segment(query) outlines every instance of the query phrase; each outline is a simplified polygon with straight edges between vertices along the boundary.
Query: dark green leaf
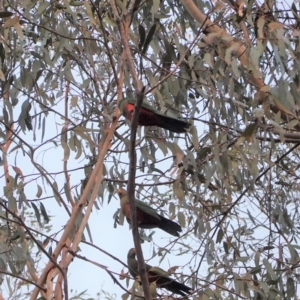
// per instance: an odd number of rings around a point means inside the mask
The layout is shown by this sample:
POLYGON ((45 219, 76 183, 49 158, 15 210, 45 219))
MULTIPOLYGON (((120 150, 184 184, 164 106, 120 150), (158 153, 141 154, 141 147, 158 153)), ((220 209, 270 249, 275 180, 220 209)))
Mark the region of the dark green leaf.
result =
POLYGON ((145 38, 146 34, 145 29, 143 25, 139 24, 138 28, 140 37, 139 47, 140 51, 143 46, 145 41, 145 38))
POLYGON ((143 48, 142 53, 144 53, 145 54, 150 43, 151 42, 156 31, 156 24, 154 24, 150 29, 147 35, 143 48))
POLYGON ((6 11, 1 11, 0 14, 0 18, 7 18, 12 16, 14 14, 12 12, 6 11))
POLYGON ((253 268, 252 268, 250 272, 251 274, 255 274, 261 272, 261 266, 257 266, 253 268))
POLYGON ((216 242, 219 243, 222 241, 224 234, 223 230, 221 229, 223 228, 220 228, 217 235, 217 239, 216 242))
POLYGON ((40 207, 42 215, 46 224, 48 223, 50 219, 49 218, 45 208, 42 202, 40 202, 40 207))
POLYGON ((287 295, 290 299, 291 298, 295 297, 296 293, 295 285, 294 281, 292 277, 288 277, 287 282, 287 295))
POLYGON ((42 226, 40 217, 40 213, 36 205, 32 202, 31 203, 32 208, 33 207, 37 220, 40 226, 42 226))

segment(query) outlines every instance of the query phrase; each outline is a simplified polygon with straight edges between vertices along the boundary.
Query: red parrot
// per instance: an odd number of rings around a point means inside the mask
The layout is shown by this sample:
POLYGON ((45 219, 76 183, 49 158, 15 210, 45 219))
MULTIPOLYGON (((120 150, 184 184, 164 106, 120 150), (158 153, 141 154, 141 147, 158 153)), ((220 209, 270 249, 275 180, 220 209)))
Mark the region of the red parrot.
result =
MULTIPOLYGON (((139 112, 138 125, 143 126, 157 126, 168 130, 177 133, 183 133, 187 132, 191 124, 185 121, 172 117, 163 114, 149 105, 148 103, 144 102, 139 112)), ((118 106, 120 110, 124 117, 130 120, 132 119, 132 115, 135 108, 136 100, 132 98, 124 98, 119 102, 118 106)))
MULTIPOLYGON (((164 217, 160 215, 151 207, 145 203, 139 200, 135 200, 136 206, 138 227, 148 229, 159 228, 170 234, 174 236, 179 236, 179 234, 182 230, 181 226, 177 223, 164 217)), ((123 189, 118 189, 118 194, 120 198, 120 204, 123 215, 125 216, 130 225, 130 209, 129 200, 127 196, 127 192, 123 189)))
MULTIPOLYGON (((182 296, 186 296, 186 294, 190 294, 192 290, 191 288, 171 278, 167 272, 158 267, 153 267, 147 264, 145 264, 148 279, 150 284, 153 282, 156 282, 156 286, 160 288, 164 288, 173 293, 178 294, 182 296)), ((129 267, 129 272, 133 278, 137 279, 135 278, 140 275, 138 275, 138 263, 135 257, 136 252, 134 248, 129 250, 127 257, 127 263, 129 267)))

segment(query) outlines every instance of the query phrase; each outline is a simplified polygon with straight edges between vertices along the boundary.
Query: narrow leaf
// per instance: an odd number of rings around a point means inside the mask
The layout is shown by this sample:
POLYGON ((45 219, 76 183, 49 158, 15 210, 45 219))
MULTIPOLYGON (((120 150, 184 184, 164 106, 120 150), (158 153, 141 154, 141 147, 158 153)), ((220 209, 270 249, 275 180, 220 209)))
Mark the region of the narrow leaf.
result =
POLYGON ((146 32, 145 33, 145 29, 140 23, 138 27, 140 37, 140 41, 138 47, 139 45, 139 49, 141 49, 144 44, 145 40, 146 32))
POLYGON ((150 43, 151 42, 156 30, 156 24, 154 24, 150 29, 145 41, 143 48, 142 53, 145 54, 150 43))
POLYGON ((178 212, 178 219, 179 223, 181 226, 181 227, 185 228, 185 217, 183 213, 184 212, 179 211, 181 212, 178 212))
POLYGON ((47 214, 46 210, 43 204, 44 203, 40 203, 40 207, 42 215, 46 224, 48 223, 50 219, 49 218, 47 214))
POLYGON ((40 213, 36 205, 32 202, 31 203, 31 204, 35 212, 36 217, 38 222, 40 226, 42 226, 40 217, 40 213))

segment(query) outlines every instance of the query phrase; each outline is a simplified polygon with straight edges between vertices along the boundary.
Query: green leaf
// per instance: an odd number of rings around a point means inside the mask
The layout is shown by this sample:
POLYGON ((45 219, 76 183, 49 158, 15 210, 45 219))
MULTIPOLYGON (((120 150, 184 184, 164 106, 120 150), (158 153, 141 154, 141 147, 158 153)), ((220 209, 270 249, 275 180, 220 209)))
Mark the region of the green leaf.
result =
POLYGON ((42 215, 46 224, 49 223, 50 220, 47 213, 45 208, 42 202, 40 202, 40 207, 42 215))
POLYGON ((222 241, 224 234, 223 230, 221 229, 223 228, 220 228, 217 235, 217 239, 216 242, 219 243, 222 241))
POLYGON ((251 141, 253 137, 253 135, 254 135, 258 125, 257 124, 256 122, 249 124, 245 129, 241 136, 245 137, 248 141, 251 141))
POLYGON ((150 43, 151 42, 154 35, 156 31, 156 24, 154 24, 150 29, 146 38, 143 48, 142 53, 145 54, 150 43))
POLYGON ((291 256, 290 261, 290 263, 296 263, 299 259, 299 255, 294 246, 289 243, 287 245, 291 256))
POLYGON ((92 11, 91 6, 88 2, 85 2, 81 3, 81 5, 84 4, 86 9, 87 15, 91 24, 96 25, 96 22, 92 11))
POLYGON ((157 13, 160 5, 160 2, 162 1, 158 0, 153 0, 153 3, 151 11, 152 9, 152 13, 157 13))
POLYGON ((0 257, 0 270, 5 271, 6 271, 7 267, 3 259, 0 257))
POLYGON ((257 266, 253 268, 252 268, 250 272, 251 274, 255 274, 261 272, 261 266, 257 266))
POLYGON ((145 29, 143 25, 139 24, 138 28, 140 39, 139 45, 138 46, 141 51, 142 46, 143 47, 145 40, 146 34, 145 29))
POLYGON ((169 205, 169 214, 172 218, 175 214, 175 206, 173 202, 172 201, 169 205))
POLYGON ((31 203, 32 208, 33 207, 37 220, 40 226, 42 226, 40 217, 40 213, 36 205, 32 202, 31 203))
POLYGON ((78 135, 85 140, 88 141, 91 147, 97 147, 97 146, 92 140, 89 134, 86 134, 91 130, 81 127, 77 127, 73 129, 74 133, 78 135))
POLYGON ((276 280, 278 279, 276 274, 273 269, 273 268, 269 262, 265 257, 263 260, 263 264, 265 265, 266 269, 270 276, 271 276, 272 280, 276 280))
POLYGON ((185 216, 183 212, 179 211, 177 216, 178 218, 179 223, 181 226, 181 227, 185 228, 186 225, 185 216))
POLYGON ((12 261, 10 260, 9 259, 8 264, 12 273, 18 275, 18 273, 12 261))
POLYGON ((70 149, 66 141, 67 141, 68 138, 67 133, 65 128, 62 129, 61 138, 61 144, 64 151, 64 156, 63 160, 66 161, 68 161, 70 156, 70 149))
POLYGON ((3 18, 1 19, 10 17, 14 14, 12 12, 6 11, 1 11, 0 14, 0 18, 3 18))
POLYGON ((43 142, 45 131, 46 122, 46 118, 44 116, 42 123, 42 129, 41 140, 41 144, 43 142))
POLYGON ((175 196, 177 197, 180 203, 182 203, 184 198, 184 192, 181 187, 180 183, 177 179, 174 183, 173 188, 175 196))
POLYGON ((58 187, 57 182, 53 182, 53 193, 55 198, 60 206, 61 206, 60 199, 59 195, 58 197, 59 192, 58 191, 58 187))
POLYGON ((263 246, 263 251, 272 250, 276 247, 273 246, 265 246, 264 248, 263 246))
POLYGON ((17 212, 17 205, 16 198, 12 195, 6 198, 8 198, 8 209, 13 212, 17 212))
POLYGON ((20 192, 19 201, 19 208, 20 208, 23 202, 24 201, 28 207, 31 207, 28 201, 25 192, 24 194, 24 190, 23 188, 20 192))
POLYGON ((25 133, 27 127, 28 130, 32 130, 31 118, 29 113, 31 109, 31 104, 28 99, 23 102, 21 109, 21 112, 18 119, 19 123, 19 124, 21 128, 25 133))
POLYGON ((36 197, 39 198, 41 197, 42 193, 43 192, 41 187, 39 186, 41 185, 37 185, 38 191, 37 189, 36 197))
POLYGON ((292 277, 288 277, 287 282, 287 294, 288 298, 292 298, 295 297, 296 293, 296 290, 294 281, 292 277))

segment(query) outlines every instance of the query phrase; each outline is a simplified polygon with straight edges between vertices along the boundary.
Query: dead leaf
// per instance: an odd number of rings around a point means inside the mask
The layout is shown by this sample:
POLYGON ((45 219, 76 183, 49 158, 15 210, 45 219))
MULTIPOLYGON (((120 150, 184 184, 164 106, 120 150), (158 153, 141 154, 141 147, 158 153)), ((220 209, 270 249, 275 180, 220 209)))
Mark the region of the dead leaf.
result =
POLYGON ((22 172, 20 168, 13 166, 12 167, 16 174, 18 174, 21 178, 23 182, 24 178, 24 177, 22 172))
POLYGON ((12 27, 17 23, 19 23, 19 17, 15 15, 14 17, 6 20, 4 24, 4 28, 8 28, 12 27))
POLYGON ((271 32, 272 31, 282 29, 284 28, 284 25, 278 22, 272 22, 268 24, 268 26, 271 32))
POLYGON ((15 23, 13 26, 15 29, 21 41, 25 40, 24 39, 23 31, 19 22, 15 23))
POLYGON ((265 84, 262 88, 261 87, 259 91, 264 92, 270 92, 270 86, 266 85, 265 84))
POLYGON ((243 12, 244 2, 241 2, 239 5, 238 12, 238 14, 241 18, 243 16, 243 12))
POLYGON ((123 270, 122 268, 121 273, 119 277, 120 280, 123 280, 127 278, 127 271, 125 274, 124 269, 123 270))
POLYGON ((215 12, 219 12, 225 9, 226 5, 221 1, 217 1, 215 5, 214 10, 215 12))

